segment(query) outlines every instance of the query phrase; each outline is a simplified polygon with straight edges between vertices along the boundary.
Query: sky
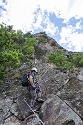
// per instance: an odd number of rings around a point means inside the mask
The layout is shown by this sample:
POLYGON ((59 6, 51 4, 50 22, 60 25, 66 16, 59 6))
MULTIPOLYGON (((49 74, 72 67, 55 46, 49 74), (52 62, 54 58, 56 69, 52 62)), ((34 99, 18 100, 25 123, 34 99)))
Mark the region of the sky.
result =
POLYGON ((83 0, 0 0, 0 23, 4 23, 7 25, 13 25, 13 29, 17 30, 21 30, 25 33, 31 31, 32 33, 33 34, 45 31, 47 35, 51 37, 56 40, 58 44, 69 51, 78 52, 83 52, 83 0))

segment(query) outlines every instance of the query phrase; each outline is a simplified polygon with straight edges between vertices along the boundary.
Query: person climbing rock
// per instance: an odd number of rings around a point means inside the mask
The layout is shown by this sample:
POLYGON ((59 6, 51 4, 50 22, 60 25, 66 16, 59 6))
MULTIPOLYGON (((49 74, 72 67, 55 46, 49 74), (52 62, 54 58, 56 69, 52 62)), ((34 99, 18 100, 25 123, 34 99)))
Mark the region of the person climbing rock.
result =
POLYGON ((36 101, 43 101, 43 99, 41 99, 41 92, 42 92, 41 88, 36 80, 36 73, 38 72, 36 67, 33 67, 31 70, 31 71, 30 75, 28 79, 30 83, 29 90, 31 96, 31 100, 30 105, 32 109, 34 106, 36 101))

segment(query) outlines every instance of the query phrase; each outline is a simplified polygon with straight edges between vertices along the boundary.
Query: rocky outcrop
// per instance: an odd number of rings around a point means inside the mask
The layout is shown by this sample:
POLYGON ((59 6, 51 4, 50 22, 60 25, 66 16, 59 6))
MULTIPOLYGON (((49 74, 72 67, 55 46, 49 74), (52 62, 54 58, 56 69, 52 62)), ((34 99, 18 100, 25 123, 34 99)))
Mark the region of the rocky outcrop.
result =
POLYGON ((56 41, 49 37, 44 33, 45 34, 36 34, 35 36, 37 41, 40 36, 40 35, 44 37, 45 41, 44 43, 39 44, 39 46, 46 52, 41 57, 38 61, 38 59, 34 57, 30 65, 27 61, 20 67, 11 71, 9 76, 8 76, 0 87, 0 125, 49 125, 83 125, 83 68, 81 68, 75 71, 73 70, 69 71, 65 68, 56 67, 55 65, 47 63, 47 56, 51 51, 55 52, 60 49, 64 49, 62 47, 58 45, 56 41), (28 89, 21 86, 21 82, 20 78, 21 76, 24 72, 29 71, 31 66, 36 66, 38 69, 39 73, 37 74, 37 78, 42 89, 42 98, 45 100, 44 103, 40 103, 36 102, 35 105, 36 112, 35 112, 29 107, 30 101, 30 95, 28 89))
POLYGON ((58 125, 57 124, 61 125, 65 122, 69 120, 70 121, 71 120, 75 122, 75 125, 82 125, 83 123, 81 119, 68 105, 57 96, 53 95, 49 95, 48 98, 44 103, 41 108, 40 114, 39 114, 41 119, 42 119, 44 123, 45 121, 45 125, 56 125, 54 124, 58 125))
POLYGON ((77 125, 82 125, 83 123, 83 86, 82 75, 83 69, 80 69, 77 76, 72 77, 69 72, 65 69, 61 68, 57 68, 52 65, 48 64, 43 64, 39 61, 36 60, 38 69, 39 69, 40 74, 37 75, 37 79, 39 79, 39 82, 42 88, 42 98, 46 101, 43 103, 37 103, 36 101, 35 107, 37 111, 35 115, 34 112, 32 112, 27 104, 30 104, 30 98, 29 91, 21 86, 20 79, 16 76, 20 76, 22 74, 16 75, 17 72, 13 72, 13 76, 2 85, 0 89, 0 124, 3 125, 40 125, 42 124, 41 121, 46 125, 53 125, 57 124, 62 125, 68 125, 69 123, 77 125), (25 99, 27 103, 25 103, 24 99, 25 99))

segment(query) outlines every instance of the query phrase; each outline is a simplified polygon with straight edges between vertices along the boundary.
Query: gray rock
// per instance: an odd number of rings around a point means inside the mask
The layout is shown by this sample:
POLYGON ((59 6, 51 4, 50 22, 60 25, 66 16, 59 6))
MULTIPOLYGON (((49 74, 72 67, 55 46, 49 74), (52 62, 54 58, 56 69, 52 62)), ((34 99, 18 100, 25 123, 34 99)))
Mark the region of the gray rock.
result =
POLYGON ((83 68, 80 68, 79 71, 79 73, 77 77, 79 80, 83 81, 83 68))
POLYGON ((75 125, 82 125, 83 123, 80 117, 67 105, 66 104, 66 103, 61 100, 58 96, 50 95, 52 96, 48 98, 44 103, 41 108, 41 111, 39 115, 40 115, 40 119, 41 118, 44 123, 45 121, 45 125, 49 125, 60 124, 64 123, 67 119, 68 120, 72 119, 75 123, 75 125))

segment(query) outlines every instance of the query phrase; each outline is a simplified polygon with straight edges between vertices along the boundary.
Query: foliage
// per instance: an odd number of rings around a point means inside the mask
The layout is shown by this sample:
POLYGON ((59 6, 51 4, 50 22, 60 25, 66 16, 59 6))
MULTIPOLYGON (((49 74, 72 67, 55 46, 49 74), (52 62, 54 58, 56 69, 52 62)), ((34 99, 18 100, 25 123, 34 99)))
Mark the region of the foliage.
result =
POLYGON ((33 38, 28 38, 27 40, 26 38, 22 51, 24 55, 27 54, 25 55, 29 57, 33 55, 34 51, 34 47, 35 39, 33 38))
POLYGON ((40 43, 44 42, 44 38, 43 37, 39 37, 38 40, 39 44, 40 43))
POLYGON ((50 53, 50 55, 48 57, 48 62, 54 63, 56 66, 61 67, 65 67, 69 69, 72 67, 72 63, 68 61, 67 60, 67 56, 66 58, 65 54, 63 50, 60 50, 56 53, 50 53))
POLYGON ((78 54, 74 54, 72 57, 72 61, 76 67, 83 67, 83 54, 81 53, 76 53, 78 54))
POLYGON ((39 46, 35 45, 34 44, 35 53, 38 57, 39 56, 43 55, 43 48, 42 50, 39 46))
POLYGON ((6 76, 8 69, 14 68, 20 66, 22 61, 23 61, 24 58, 32 56, 35 50, 34 49, 34 44, 36 40, 32 37, 31 33, 29 32, 25 34, 22 34, 24 33, 20 30, 17 31, 13 30, 13 26, 5 26, 7 25, 3 23, 1 24, 0 25, 0 81, 2 81, 6 76))
POLYGON ((8 52, 4 51, 2 54, 3 62, 5 67, 10 67, 10 66, 14 68, 15 67, 20 65, 20 58, 22 55, 22 54, 18 52, 20 51, 15 50, 9 50, 8 52))
POLYGON ((39 32, 42 34, 46 34, 45 30, 44 32, 39 32))
POLYGON ((0 64, 0 83, 2 83, 3 78, 5 78, 7 74, 7 71, 6 73, 4 65, 0 64))
POLYGON ((64 52, 60 50, 61 51, 59 51, 56 53, 51 53, 48 57, 48 61, 50 62, 54 62, 52 63, 56 64, 56 66, 64 66, 65 60, 66 62, 66 57, 64 56, 64 52))
POLYGON ((68 61, 67 60, 64 64, 64 67, 68 68, 66 69, 71 69, 73 67, 73 63, 68 61))
MULTIPOLYGON (((1 24, 0 25, 0 83, 7 75, 8 70, 11 70, 9 69, 14 68, 20 66, 23 61, 30 60, 30 56, 31 58, 34 54, 40 57, 40 56, 44 54, 44 53, 43 49, 38 46, 39 43, 44 42, 44 38, 42 37, 41 37, 37 40, 39 41, 38 44, 35 44, 36 40, 31 33, 32 32, 28 32, 24 34, 21 30, 16 30, 18 31, 13 30, 13 26, 12 25, 10 26, 5 26, 7 25, 3 23, 1 24)), ((83 67, 83 54, 81 53, 74 54, 69 57, 69 58, 65 56, 65 54, 63 50, 59 50, 58 52, 54 53, 55 52, 49 54, 48 58, 48 62, 54 63, 56 66, 65 67, 69 69, 73 67, 83 67)), ((42 33, 46 34, 43 32, 42 32, 42 33)))
POLYGON ((33 38, 33 34, 32 36, 31 32, 32 31, 28 32, 23 35, 25 39, 26 38, 33 38))
POLYGON ((83 54, 81 53, 74 54, 70 56, 67 58, 64 53, 64 51, 60 50, 56 53, 50 53, 50 55, 48 57, 48 62, 54 63, 56 66, 67 67, 65 68, 71 69, 73 67, 83 67, 83 54))

